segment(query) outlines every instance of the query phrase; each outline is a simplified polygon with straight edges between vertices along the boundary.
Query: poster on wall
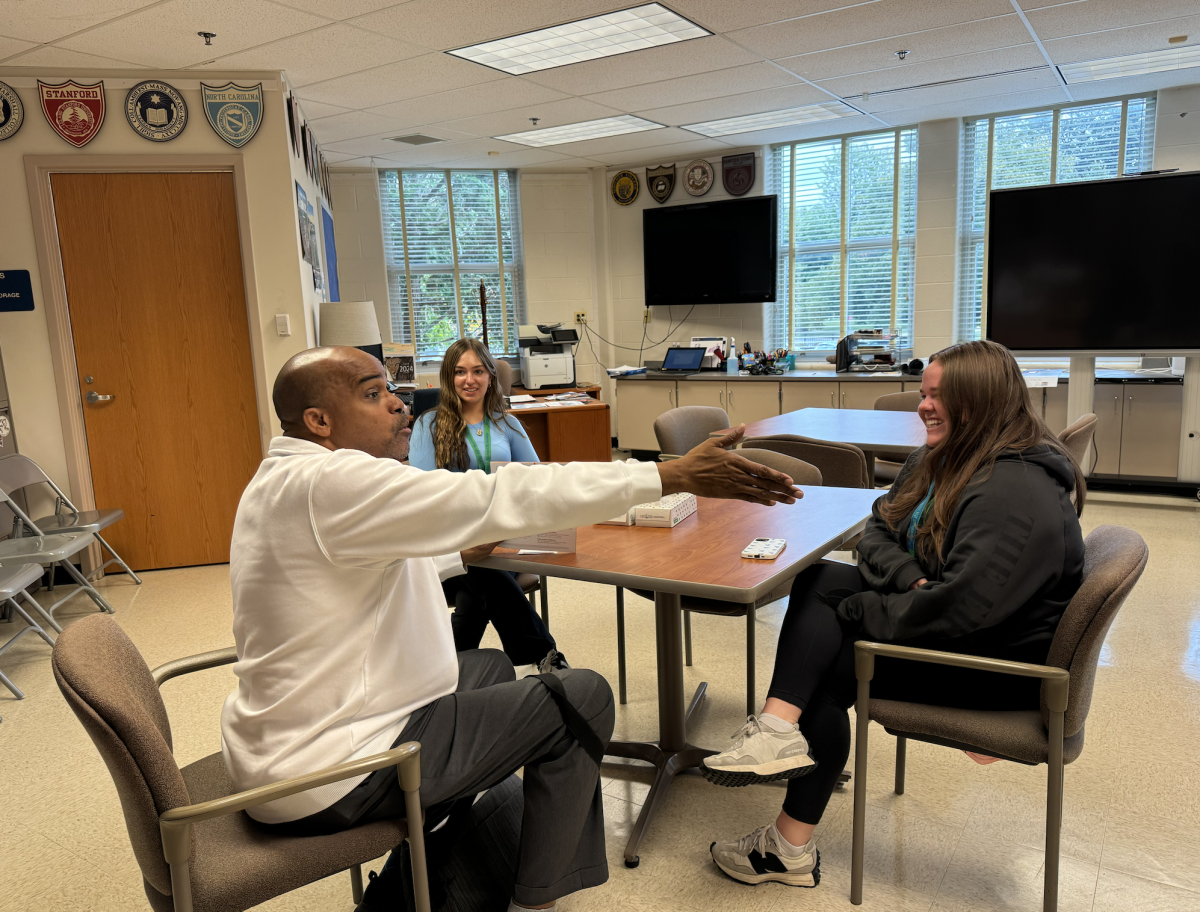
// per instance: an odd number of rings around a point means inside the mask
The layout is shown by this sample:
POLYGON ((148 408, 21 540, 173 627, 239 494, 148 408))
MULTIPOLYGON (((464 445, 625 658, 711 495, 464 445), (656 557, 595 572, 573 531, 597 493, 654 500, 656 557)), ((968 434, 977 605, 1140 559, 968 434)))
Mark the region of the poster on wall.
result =
POLYGON ((324 242, 325 262, 327 272, 328 300, 333 301, 340 301, 340 290, 338 274, 338 262, 335 241, 333 217, 326 204, 323 200, 321 206, 322 233, 324 242))
POLYGON ((301 245, 302 259, 311 265, 316 265, 315 252, 315 233, 312 220, 313 208, 308 201, 306 192, 300 184, 296 181, 297 211, 301 245))

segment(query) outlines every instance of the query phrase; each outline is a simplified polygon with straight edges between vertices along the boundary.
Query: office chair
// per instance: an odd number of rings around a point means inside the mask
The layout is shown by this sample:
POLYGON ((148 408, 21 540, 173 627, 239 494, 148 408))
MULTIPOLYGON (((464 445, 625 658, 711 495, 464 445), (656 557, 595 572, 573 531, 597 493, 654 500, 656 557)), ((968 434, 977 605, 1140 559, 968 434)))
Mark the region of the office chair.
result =
POLYGON ((664 457, 678 458, 709 438, 713 432, 730 428, 728 415, 723 408, 704 406, 684 406, 667 411, 654 420, 654 431, 660 450, 664 457))
POLYGON ((1088 450, 1093 441, 1098 420, 1097 415, 1093 413, 1088 413, 1083 415, 1065 429, 1058 435, 1059 439, 1067 448, 1078 465, 1083 469, 1088 450))

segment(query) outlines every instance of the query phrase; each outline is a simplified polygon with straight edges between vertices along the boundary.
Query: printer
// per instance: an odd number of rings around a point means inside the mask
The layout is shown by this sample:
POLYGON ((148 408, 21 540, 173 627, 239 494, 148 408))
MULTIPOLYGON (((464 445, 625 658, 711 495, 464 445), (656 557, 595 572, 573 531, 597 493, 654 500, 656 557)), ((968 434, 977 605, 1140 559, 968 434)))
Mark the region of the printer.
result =
POLYGON ((522 385, 527 389, 575 387, 575 366, 572 346, 579 341, 578 331, 572 328, 562 329, 561 324, 547 325, 530 325, 524 324, 519 326, 518 332, 522 385))

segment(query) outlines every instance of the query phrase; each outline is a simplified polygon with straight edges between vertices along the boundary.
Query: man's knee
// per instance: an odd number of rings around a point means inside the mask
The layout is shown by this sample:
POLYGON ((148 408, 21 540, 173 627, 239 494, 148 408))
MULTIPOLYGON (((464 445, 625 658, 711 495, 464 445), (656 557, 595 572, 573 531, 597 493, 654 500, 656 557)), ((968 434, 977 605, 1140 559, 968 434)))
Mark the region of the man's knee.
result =
POLYGON ((494 649, 473 649, 458 653, 460 672, 460 689, 475 689, 498 684, 515 681, 515 670, 512 663, 503 651, 494 649), (464 687, 468 682, 470 686, 464 687))
POLYGON ((557 673, 561 680, 568 698, 600 738, 607 742, 611 737, 615 723, 615 706, 611 687, 603 676, 589 669, 569 669, 557 673))

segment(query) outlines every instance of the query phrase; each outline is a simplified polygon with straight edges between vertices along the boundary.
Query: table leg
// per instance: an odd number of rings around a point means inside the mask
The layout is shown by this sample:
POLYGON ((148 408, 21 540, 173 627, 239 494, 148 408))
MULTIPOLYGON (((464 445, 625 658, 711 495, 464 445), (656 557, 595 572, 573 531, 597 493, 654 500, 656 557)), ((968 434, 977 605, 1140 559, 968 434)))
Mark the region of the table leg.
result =
POLYGON ((866 461, 867 468, 868 488, 874 488, 876 483, 875 472, 875 455, 874 451, 867 450, 863 450, 866 461))
POLYGON ((703 758, 716 752, 692 746, 687 741, 687 729, 690 718, 705 696, 707 684, 701 682, 685 712, 681 633, 680 595, 660 592, 655 594, 657 656, 658 662, 659 740, 657 744, 613 741, 610 745, 607 754, 652 763, 656 768, 655 779, 632 830, 625 851, 626 867, 635 867, 640 863, 639 849, 651 820, 675 776, 683 770, 697 766, 703 758))

